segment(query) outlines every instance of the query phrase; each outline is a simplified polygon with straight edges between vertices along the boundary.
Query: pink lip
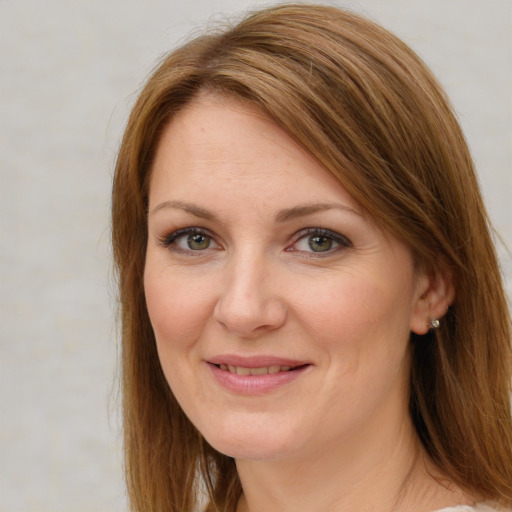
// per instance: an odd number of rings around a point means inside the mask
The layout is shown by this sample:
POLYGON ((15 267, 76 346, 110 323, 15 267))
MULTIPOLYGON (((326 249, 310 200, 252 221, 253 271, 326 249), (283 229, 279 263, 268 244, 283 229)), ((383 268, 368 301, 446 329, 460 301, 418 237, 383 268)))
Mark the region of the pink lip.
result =
POLYGON ((265 355, 257 356, 241 356, 228 354, 213 357, 206 362, 216 365, 224 364, 249 368, 255 368, 267 366, 287 366, 294 367, 303 366, 310 363, 307 361, 295 360, 265 355))
POLYGON ((304 374, 312 365, 306 362, 270 356, 260 356, 244 357, 233 355, 227 355, 225 356, 218 356, 206 361, 213 375, 218 383, 227 390, 240 394, 247 395, 259 395, 273 391, 283 386, 291 383, 304 374), (266 366, 288 366, 293 369, 272 374, 256 375, 238 375, 225 370, 220 370, 219 364, 223 364, 248 368, 256 368, 266 366))

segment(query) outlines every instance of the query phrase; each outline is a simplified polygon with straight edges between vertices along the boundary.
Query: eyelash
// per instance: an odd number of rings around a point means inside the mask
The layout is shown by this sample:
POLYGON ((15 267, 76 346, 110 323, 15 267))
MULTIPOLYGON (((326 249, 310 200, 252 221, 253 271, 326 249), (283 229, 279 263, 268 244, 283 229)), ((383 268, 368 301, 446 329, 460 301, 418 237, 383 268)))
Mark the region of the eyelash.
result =
MULTIPOLYGON (((300 252, 310 258, 319 258, 329 256, 341 250, 353 247, 352 242, 345 236, 330 230, 323 228, 318 228, 306 228, 301 230, 294 235, 292 244, 285 248, 285 252, 300 252), (294 248, 297 244, 303 240, 311 239, 314 235, 329 240, 337 244, 334 248, 330 248, 325 251, 306 251, 294 248)), ((200 235, 209 238, 212 243, 219 247, 215 241, 215 237, 207 230, 197 227, 190 227, 177 230, 169 234, 162 236, 159 240, 159 244, 165 247, 181 252, 197 256, 206 250, 211 249, 210 244, 204 249, 195 249, 179 247, 177 243, 181 237, 196 235, 200 235)), ((311 248, 311 241, 307 243, 311 248)))
MULTIPOLYGON (((181 237, 189 236, 194 235, 200 235, 209 238, 215 244, 214 237, 208 231, 202 228, 196 227, 191 227, 177 230, 170 233, 160 238, 159 243, 163 246, 169 248, 173 248, 174 250, 195 255, 199 255, 203 250, 195 250, 190 248, 186 249, 178 246, 177 243, 181 237)), ((207 247, 208 250, 211 247, 207 247)))
POLYGON ((296 233, 293 238, 294 240, 292 244, 284 250, 288 252, 300 252, 308 258, 316 258, 327 257, 344 249, 353 247, 352 242, 345 236, 325 228, 318 228, 306 228, 296 233), (294 248, 299 242, 309 240, 308 244, 311 249, 311 240, 314 236, 324 238, 337 244, 334 248, 330 248, 325 251, 305 251, 294 248))

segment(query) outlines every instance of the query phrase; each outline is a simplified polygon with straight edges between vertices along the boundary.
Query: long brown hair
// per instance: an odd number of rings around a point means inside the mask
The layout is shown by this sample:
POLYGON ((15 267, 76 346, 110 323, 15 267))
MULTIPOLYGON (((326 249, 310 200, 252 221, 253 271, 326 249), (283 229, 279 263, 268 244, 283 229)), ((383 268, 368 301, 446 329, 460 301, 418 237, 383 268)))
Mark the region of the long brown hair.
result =
POLYGON ((511 378, 510 319, 487 216, 467 146, 444 92, 424 64, 404 43, 382 28, 354 14, 330 7, 309 5, 283 5, 256 12, 232 28, 200 37, 168 55, 148 80, 131 114, 119 153, 114 181, 112 210, 114 256, 119 281, 122 322, 122 377, 127 481, 132 511, 192 511, 200 488, 209 490, 210 510, 234 511, 241 489, 233 460, 210 447, 187 419, 174 398, 161 370, 144 299, 143 275, 147 233, 147 193, 153 155, 164 126, 203 89, 255 104, 326 167, 380 226, 411 247, 417 264, 429 269, 449 269, 456 284, 456 298, 434 335, 411 337, 413 359, 410 388, 410 411, 419 436, 434 462, 457 484, 477 496, 509 503, 512 499, 512 428, 509 398, 511 378))

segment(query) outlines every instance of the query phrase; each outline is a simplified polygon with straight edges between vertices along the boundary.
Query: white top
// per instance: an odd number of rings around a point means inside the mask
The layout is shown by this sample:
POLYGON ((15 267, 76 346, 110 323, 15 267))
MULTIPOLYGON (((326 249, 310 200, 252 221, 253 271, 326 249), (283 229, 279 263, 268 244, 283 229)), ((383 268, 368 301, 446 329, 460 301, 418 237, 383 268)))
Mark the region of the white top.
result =
POLYGON ((480 503, 473 506, 465 505, 461 505, 453 507, 449 507, 438 510, 433 512, 498 512, 498 509, 489 504, 480 503))

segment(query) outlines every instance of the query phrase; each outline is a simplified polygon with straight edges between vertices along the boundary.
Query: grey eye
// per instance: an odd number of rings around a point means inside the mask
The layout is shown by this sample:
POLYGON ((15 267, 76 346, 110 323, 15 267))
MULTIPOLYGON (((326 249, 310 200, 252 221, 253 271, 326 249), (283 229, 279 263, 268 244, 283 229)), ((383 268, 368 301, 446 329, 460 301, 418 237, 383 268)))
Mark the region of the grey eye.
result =
POLYGON ((330 250, 338 244, 331 238, 327 236, 319 235, 313 235, 308 238, 308 245, 310 249, 314 252, 324 252, 330 250))
POLYGON ((189 234, 186 240, 188 248, 192 250, 203 250, 209 248, 211 243, 211 237, 205 234, 199 233, 192 233, 194 234, 189 234))

